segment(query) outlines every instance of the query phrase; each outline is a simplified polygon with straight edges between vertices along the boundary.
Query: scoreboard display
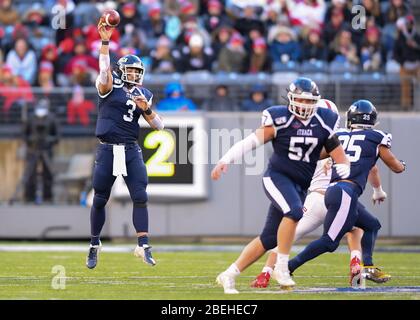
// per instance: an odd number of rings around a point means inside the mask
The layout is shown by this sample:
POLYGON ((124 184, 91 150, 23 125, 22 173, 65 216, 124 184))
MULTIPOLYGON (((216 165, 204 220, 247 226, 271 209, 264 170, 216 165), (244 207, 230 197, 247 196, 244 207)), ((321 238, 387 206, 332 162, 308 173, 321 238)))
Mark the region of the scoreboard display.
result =
MULTIPOLYGON (((198 115, 186 116, 172 116, 168 114, 161 116, 165 126, 164 130, 152 130, 144 119, 140 120, 140 126, 139 145, 142 150, 143 158, 145 164, 147 168, 149 183, 147 189, 150 200, 156 199, 161 200, 194 199, 205 198, 207 195, 207 158, 207 136, 205 133, 206 127, 204 117, 198 115)), ((119 200, 129 200, 129 194, 123 178, 119 175, 114 185, 112 196, 119 200)))

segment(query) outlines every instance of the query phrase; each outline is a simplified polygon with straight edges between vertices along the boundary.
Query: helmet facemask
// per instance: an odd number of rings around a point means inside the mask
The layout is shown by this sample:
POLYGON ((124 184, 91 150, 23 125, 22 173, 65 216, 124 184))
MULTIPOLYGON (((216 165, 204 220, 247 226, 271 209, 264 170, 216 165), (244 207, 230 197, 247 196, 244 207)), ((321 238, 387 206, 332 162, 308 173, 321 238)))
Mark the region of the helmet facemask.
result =
POLYGON ((137 85, 142 85, 144 74, 144 68, 142 64, 138 63, 133 63, 135 64, 127 64, 129 65, 124 64, 119 66, 119 67, 121 71, 121 81, 137 85), (127 70, 131 68, 139 70, 139 72, 128 72, 132 70, 127 70), (134 80, 130 80, 131 76, 135 79, 134 80))
POLYGON ((288 92, 288 96, 289 104, 288 108, 291 113, 305 120, 311 118, 316 112, 318 107, 317 104, 321 96, 315 96, 310 93, 303 92, 299 94, 288 92), (299 102, 295 99, 303 99, 308 100, 313 102, 311 103, 299 102))

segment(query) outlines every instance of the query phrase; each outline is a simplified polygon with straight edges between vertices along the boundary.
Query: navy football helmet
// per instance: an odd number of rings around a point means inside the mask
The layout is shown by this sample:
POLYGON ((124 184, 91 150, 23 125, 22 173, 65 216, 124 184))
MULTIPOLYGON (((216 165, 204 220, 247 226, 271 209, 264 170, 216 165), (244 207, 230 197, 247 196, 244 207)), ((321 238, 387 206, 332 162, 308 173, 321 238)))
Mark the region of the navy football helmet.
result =
POLYGON ((321 98, 318 88, 314 81, 308 78, 304 77, 300 77, 290 84, 287 90, 289 94, 287 94, 289 102, 288 108, 291 113, 301 118, 305 119, 309 119, 316 113, 318 100, 321 98), (295 99, 304 99, 310 102, 299 102, 295 99))
POLYGON ((359 128, 362 129, 371 128, 375 126, 377 122, 377 111, 374 105, 368 100, 358 100, 352 104, 349 108, 347 112, 347 116, 346 127, 349 129, 359 128))
POLYGON ((120 79, 124 82, 133 84, 138 85, 142 85, 143 80, 145 71, 144 65, 140 58, 134 55, 126 55, 117 60, 115 71, 120 79), (139 72, 128 72, 127 68, 135 68, 139 70, 139 72), (134 80, 130 79, 129 75, 134 75, 134 80))

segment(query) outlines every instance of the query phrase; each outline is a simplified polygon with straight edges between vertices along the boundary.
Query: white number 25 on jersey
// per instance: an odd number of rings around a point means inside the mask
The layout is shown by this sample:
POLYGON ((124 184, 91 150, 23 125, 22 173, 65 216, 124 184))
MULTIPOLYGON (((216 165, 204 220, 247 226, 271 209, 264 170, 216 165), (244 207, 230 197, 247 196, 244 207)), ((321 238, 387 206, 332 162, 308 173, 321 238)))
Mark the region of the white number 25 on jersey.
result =
POLYGON ((352 162, 357 162, 360 158, 361 153, 362 149, 359 145, 355 144, 356 141, 361 141, 365 140, 365 135, 354 135, 350 136, 346 135, 342 135, 338 137, 341 142, 343 147, 343 148, 348 156, 349 161, 352 162), (347 152, 355 152, 353 153, 355 154, 351 155, 347 152))

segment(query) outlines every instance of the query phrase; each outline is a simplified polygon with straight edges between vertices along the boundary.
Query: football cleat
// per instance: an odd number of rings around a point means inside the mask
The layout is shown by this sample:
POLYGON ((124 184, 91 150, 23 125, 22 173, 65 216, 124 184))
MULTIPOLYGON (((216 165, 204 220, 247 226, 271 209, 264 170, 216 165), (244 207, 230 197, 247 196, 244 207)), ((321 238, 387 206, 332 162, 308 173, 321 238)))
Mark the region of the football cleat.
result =
POLYGON ((86 266, 90 269, 92 269, 96 267, 98 259, 98 256, 102 246, 101 242, 99 242, 99 245, 90 245, 89 251, 88 255, 86 259, 86 266))
POLYGON ((152 256, 151 250, 152 246, 146 244, 142 246, 137 245, 134 251, 134 255, 137 257, 142 259, 145 263, 150 265, 152 266, 156 265, 156 261, 154 260, 152 256))
POLYGON ((239 292, 235 287, 235 277, 232 275, 226 272, 222 272, 217 276, 216 281, 217 284, 223 286, 225 295, 226 294, 238 294, 239 292))
POLYGON ((353 257, 350 262, 350 271, 349 276, 350 274, 349 282, 352 287, 357 288, 361 285, 361 276, 362 276, 361 272, 363 267, 359 258, 357 257, 353 257))
POLYGON ((261 272, 251 283, 251 287, 258 288, 265 288, 268 286, 271 276, 269 272, 261 272))
POLYGON ((273 277, 278 283, 281 287, 283 289, 289 289, 293 288, 296 284, 291 277, 290 273, 288 270, 284 271, 279 269, 280 268, 275 267, 273 273, 273 277))
POLYGON ((391 275, 387 274, 386 273, 381 271, 380 269, 374 266, 365 266, 364 268, 365 278, 376 283, 384 283, 390 280, 391 279, 391 275))

